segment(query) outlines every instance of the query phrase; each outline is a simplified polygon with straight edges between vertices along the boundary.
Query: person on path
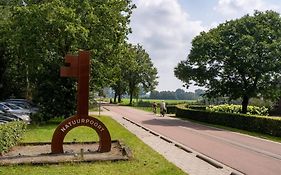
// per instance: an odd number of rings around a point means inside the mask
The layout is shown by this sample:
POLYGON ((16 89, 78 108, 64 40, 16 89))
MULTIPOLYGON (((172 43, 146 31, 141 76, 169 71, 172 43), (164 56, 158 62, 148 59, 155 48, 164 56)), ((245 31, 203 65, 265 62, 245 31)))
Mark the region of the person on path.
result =
POLYGON ((164 118, 164 116, 166 112, 166 105, 164 100, 162 100, 162 102, 160 104, 160 113, 164 118))

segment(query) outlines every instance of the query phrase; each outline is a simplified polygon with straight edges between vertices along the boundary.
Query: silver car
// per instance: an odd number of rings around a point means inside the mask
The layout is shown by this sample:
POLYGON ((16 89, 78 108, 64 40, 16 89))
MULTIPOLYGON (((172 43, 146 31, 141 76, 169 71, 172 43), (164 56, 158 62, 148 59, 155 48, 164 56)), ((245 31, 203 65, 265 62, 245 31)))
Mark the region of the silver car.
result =
POLYGON ((12 104, 5 102, 0 102, 0 110, 13 114, 20 118, 24 121, 28 123, 32 122, 31 121, 31 119, 29 115, 30 115, 30 111, 22 108, 13 104, 12 104))
POLYGON ((25 99, 8 99, 6 100, 5 101, 5 102, 16 105, 22 108, 30 111, 30 113, 35 114, 33 113, 37 113, 39 109, 34 103, 25 99))

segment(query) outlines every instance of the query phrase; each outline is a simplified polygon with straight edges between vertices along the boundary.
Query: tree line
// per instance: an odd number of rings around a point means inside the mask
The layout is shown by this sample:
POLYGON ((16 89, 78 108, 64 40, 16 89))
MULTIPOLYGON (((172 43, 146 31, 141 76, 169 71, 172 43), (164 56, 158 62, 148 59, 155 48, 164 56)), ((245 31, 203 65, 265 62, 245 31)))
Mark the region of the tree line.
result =
POLYGON ((204 90, 200 89, 196 89, 195 92, 187 92, 182 89, 178 89, 175 91, 152 91, 149 96, 149 99, 155 99, 172 100, 197 100, 203 96, 205 92, 204 90))
POLYGON ((119 95, 127 91, 132 97, 138 90, 141 87, 147 91, 153 90, 157 84, 157 71, 152 62, 148 54, 141 45, 132 45, 127 42, 127 35, 132 32, 129 26, 131 14, 136 6, 129 0, 119 1, 121 0, 86 0, 82 1, 76 0, 69 1, 59 0, 27 0, 23 1, 13 0, 8 1, 0 1, 0 66, 0 99, 11 98, 26 98, 31 99, 40 104, 42 111, 47 119, 57 116, 65 116, 67 117, 75 112, 76 96, 76 80, 68 78, 61 78, 59 74, 60 67, 64 65, 64 56, 67 54, 77 54, 78 50, 89 50, 91 53, 91 67, 90 88, 92 92, 99 92, 105 87, 112 87, 119 95))

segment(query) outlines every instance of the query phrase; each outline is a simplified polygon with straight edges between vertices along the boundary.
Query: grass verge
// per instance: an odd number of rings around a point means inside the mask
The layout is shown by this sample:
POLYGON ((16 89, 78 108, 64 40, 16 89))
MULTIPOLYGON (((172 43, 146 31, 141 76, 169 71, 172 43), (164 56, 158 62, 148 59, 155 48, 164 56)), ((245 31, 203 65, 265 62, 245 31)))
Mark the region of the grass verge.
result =
MULTIPOLYGON (((16 166, 0 167, 0 174, 7 175, 7 174, 12 175, 36 175, 40 174, 49 175, 67 175, 71 174, 88 175, 142 175, 144 174, 149 175, 181 175, 186 174, 174 165, 170 163, 162 156, 154 151, 135 136, 118 123, 109 117, 103 116, 97 118, 103 122, 108 128, 111 134, 112 139, 121 140, 132 150, 133 155, 133 159, 129 161, 105 162, 65 164, 51 165, 38 166, 26 165, 16 166)), ((53 133, 58 123, 54 122, 41 126, 29 126, 24 138, 23 141, 27 142, 50 141, 53 133)), ((70 131, 64 141, 71 141, 78 138, 78 141, 97 141, 98 139, 97 135, 91 128, 83 127, 79 127, 70 131)))

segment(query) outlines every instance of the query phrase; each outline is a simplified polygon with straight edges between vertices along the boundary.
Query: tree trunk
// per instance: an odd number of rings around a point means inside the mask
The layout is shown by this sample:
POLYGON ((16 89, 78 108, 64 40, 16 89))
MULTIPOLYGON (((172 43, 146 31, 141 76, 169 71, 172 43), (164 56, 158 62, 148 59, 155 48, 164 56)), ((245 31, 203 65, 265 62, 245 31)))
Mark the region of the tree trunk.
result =
POLYGON ((243 96, 242 107, 242 113, 245 114, 247 113, 247 108, 249 101, 249 97, 246 95, 243 96))
POLYGON ((31 92, 30 85, 29 76, 28 65, 26 65, 26 89, 25 98, 27 99, 31 99, 31 92))
POLYGON ((114 98, 114 103, 116 103, 117 93, 115 91, 114 98))
POLYGON ((122 96, 119 92, 118 97, 118 103, 121 103, 121 96, 122 96))
POLYGON ((134 92, 130 92, 130 101, 129 105, 132 105, 133 93, 134 92))

